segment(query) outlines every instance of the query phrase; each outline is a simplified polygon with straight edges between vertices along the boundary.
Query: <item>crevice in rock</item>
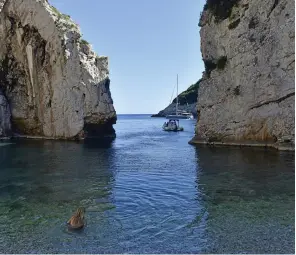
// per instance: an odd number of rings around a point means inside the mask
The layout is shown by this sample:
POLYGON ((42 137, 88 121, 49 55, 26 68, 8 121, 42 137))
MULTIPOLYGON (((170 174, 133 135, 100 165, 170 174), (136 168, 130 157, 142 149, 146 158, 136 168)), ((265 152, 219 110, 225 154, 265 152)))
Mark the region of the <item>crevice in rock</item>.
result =
MULTIPOLYGON (((8 17, 12 26, 7 36, 6 51, 0 63, 0 87, 6 96, 11 108, 18 112, 26 112, 29 117, 12 116, 11 119, 12 131, 23 134, 43 135, 41 121, 38 116, 43 116, 44 109, 42 104, 43 96, 42 86, 40 86, 40 78, 43 72, 47 72, 47 75, 50 75, 50 68, 48 67, 49 57, 45 50, 47 42, 43 39, 36 28, 28 25, 24 26, 14 17, 8 17), (15 50, 17 46, 24 55, 16 56, 15 50), (18 37, 17 31, 21 30, 22 31, 20 39, 17 45, 15 42, 18 37)), ((50 101, 46 104, 47 108, 51 108, 51 99, 48 100, 50 101)))
POLYGON ((251 29, 255 29, 259 22, 258 18, 256 17, 252 17, 248 25, 248 28, 251 29))
POLYGON ((268 19, 269 17, 273 11, 279 3, 280 0, 274 0, 273 6, 272 6, 270 11, 269 12, 267 16, 268 19))
POLYGON ((239 25, 240 21, 240 18, 238 18, 238 19, 232 22, 228 25, 228 27, 230 30, 235 28, 239 25))
POLYGON ((290 93, 285 96, 275 100, 269 100, 265 102, 257 104, 254 106, 250 108, 250 110, 258 108, 264 105, 266 105, 272 103, 279 103, 290 97, 295 96, 295 92, 291 92, 293 93, 290 93))
POLYGON ((11 126, 11 112, 7 98, 0 88, 0 137, 5 136, 5 137, 10 136, 12 135, 11 126))

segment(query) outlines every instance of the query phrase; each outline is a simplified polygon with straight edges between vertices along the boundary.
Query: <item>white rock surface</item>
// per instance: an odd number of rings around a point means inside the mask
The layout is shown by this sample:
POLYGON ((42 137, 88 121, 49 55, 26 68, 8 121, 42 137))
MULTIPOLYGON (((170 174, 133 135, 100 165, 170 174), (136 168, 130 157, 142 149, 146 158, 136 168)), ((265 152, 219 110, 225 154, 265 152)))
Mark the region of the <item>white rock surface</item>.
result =
POLYGON ((203 11, 200 22, 201 48, 203 60, 216 64, 223 55, 227 57, 226 65, 214 68, 209 75, 204 74, 204 79, 200 85, 197 107, 198 111, 198 120, 196 128, 196 135, 192 142, 245 143, 259 143, 276 145, 282 142, 294 147, 295 114, 294 109, 295 101, 295 52, 294 45, 295 41, 294 20, 295 16, 294 1, 286 0, 240 0, 237 6, 233 7, 230 17, 220 22, 215 22, 212 14, 209 10, 203 11))
POLYGON ((0 0, 0 88, 9 102, 12 118, 12 128, 20 134, 69 139, 77 136, 82 138, 87 134, 96 135, 113 134, 114 130, 112 126, 116 121, 116 113, 114 109, 109 87, 108 57, 99 57, 93 52, 90 45, 81 39, 81 34, 77 25, 66 15, 60 13, 45 0, 0 0))

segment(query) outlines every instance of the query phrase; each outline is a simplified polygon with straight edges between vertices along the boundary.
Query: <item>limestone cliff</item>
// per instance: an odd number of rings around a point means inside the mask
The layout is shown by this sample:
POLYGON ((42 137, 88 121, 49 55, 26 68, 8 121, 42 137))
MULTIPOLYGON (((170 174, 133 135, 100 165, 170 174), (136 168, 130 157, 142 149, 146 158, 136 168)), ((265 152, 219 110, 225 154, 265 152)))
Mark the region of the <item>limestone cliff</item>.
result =
POLYGON ((295 121, 294 117, 295 93, 294 77, 295 63, 294 1, 288 0, 233 0, 229 1, 223 0, 218 1, 208 0, 200 19, 201 51, 205 66, 204 78, 200 85, 197 106, 198 119, 196 129, 196 135, 192 142, 197 144, 206 142, 236 144, 260 144, 278 147, 294 148, 294 135, 295 121))
POLYGON ((62 14, 45 0, 0 0, 0 91, 0 133, 5 134, 9 133, 10 126, 7 122, 7 118, 11 120, 12 131, 21 135, 64 139, 81 138, 88 136, 100 136, 108 134, 115 134, 112 126, 116 121, 116 114, 109 89, 110 81, 108 75, 108 58, 96 55, 89 44, 81 38, 81 34, 77 25, 71 20, 70 16, 62 14))

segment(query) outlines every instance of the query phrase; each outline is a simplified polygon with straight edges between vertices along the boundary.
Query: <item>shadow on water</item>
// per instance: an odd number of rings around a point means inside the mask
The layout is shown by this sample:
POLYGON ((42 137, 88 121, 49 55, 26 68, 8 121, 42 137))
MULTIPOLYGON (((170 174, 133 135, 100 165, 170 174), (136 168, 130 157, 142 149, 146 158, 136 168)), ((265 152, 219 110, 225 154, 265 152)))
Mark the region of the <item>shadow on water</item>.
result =
POLYGON ((92 148, 94 149, 103 148, 105 149, 112 148, 113 144, 114 143, 116 138, 114 137, 103 137, 105 138, 86 139, 82 142, 85 148, 92 148))
POLYGON ((212 245, 210 249, 204 252, 217 253, 294 253, 294 208, 295 204, 294 195, 294 153, 273 151, 257 148, 231 148, 217 147, 211 148, 202 146, 195 148, 199 174, 197 183, 202 195, 198 198, 203 200, 208 212, 207 226, 209 241, 212 245))

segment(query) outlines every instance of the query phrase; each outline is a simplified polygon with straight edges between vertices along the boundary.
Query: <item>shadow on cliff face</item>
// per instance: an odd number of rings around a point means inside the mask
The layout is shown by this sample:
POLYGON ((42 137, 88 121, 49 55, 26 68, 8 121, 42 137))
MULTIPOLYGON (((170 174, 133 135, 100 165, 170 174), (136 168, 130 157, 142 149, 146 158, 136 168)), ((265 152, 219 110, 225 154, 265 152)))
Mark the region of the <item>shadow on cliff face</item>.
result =
POLYGON ((88 138, 115 137, 115 131, 112 125, 116 123, 116 115, 110 90, 110 81, 108 77, 108 67, 107 58, 97 57, 94 66, 82 65, 80 58, 80 48, 75 49, 79 51, 76 58, 65 58, 66 42, 61 39, 61 45, 57 44, 54 48, 48 46, 56 41, 45 40, 39 32, 40 28, 28 24, 24 25, 21 18, 16 15, 12 17, 10 13, 2 12, 0 18, 7 21, 0 38, 5 38, 7 47, 0 52, 0 89, 7 102, 4 106, 0 104, 0 118, 4 115, 3 111, 9 108, 11 118, 6 117, 8 124, 4 127, 1 123, 0 132, 7 136, 9 130, 6 126, 11 126, 11 132, 17 136, 36 136, 40 137, 72 140, 81 139, 87 136, 88 138), (85 86, 80 86, 83 82, 83 77, 93 71, 97 72, 91 82, 87 81, 85 86), (82 74, 72 77, 68 76, 69 66, 74 67, 82 74), (84 120, 85 125, 82 131, 82 124, 84 120), (58 91, 59 96, 54 97, 58 91), (57 97, 64 98, 60 101, 57 97), (97 79, 101 81, 96 83, 97 79))
MULTIPOLYGON (((116 138, 115 130, 113 127, 117 120, 116 114, 114 109, 108 107, 105 109, 100 109, 99 112, 96 112, 91 115, 84 118, 84 128, 83 130, 86 139, 116 138), (106 111, 108 115, 104 117, 106 111), (102 115, 101 115, 100 111, 103 110, 102 115)), ((97 104, 101 102, 108 106, 113 103, 110 90, 110 80, 108 77, 98 83, 97 85, 98 93, 97 91, 98 99, 97 104)))
POLYGON ((84 129, 86 140, 93 139, 114 139, 116 136, 115 129, 113 128, 113 124, 116 124, 116 117, 114 117, 107 120, 103 123, 87 123, 89 122, 85 121, 84 129))
POLYGON ((17 133, 25 135, 43 135, 42 124, 44 121, 44 116, 50 109, 39 103, 43 100, 44 91, 42 86, 34 86, 34 84, 49 84, 48 78, 46 78, 51 71, 51 67, 49 64, 50 56, 45 50, 47 42, 40 35, 37 28, 27 25, 23 26, 20 20, 15 17, 6 16, 12 26, 7 34, 7 47, 0 57, 0 87, 4 95, 7 99, 11 112, 11 129, 13 133, 17 133), (30 68, 26 69, 25 67, 29 65, 28 60, 21 57, 17 54, 21 53, 29 59, 28 50, 31 46, 33 53, 32 64, 35 68, 31 70, 30 68), (23 33, 20 40, 17 40, 17 33, 20 28, 23 33), (44 70, 46 65, 46 73, 44 70), (30 87, 32 85, 32 92, 30 88, 30 87))

